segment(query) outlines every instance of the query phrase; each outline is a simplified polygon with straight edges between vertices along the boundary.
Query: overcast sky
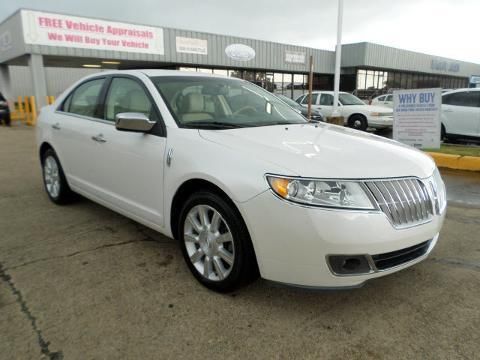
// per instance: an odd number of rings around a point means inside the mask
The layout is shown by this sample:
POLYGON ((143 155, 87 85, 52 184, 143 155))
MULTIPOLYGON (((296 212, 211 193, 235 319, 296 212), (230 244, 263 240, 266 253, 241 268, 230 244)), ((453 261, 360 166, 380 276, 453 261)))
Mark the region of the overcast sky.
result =
MULTIPOLYGON (((71 0, 0 0, 0 16, 1 20, 21 7, 48 11, 63 12, 82 16, 99 17, 115 20, 233 35, 324 49, 334 50, 336 39, 337 0, 172 0, 135 0, 131 1, 71 0)), ((480 12, 480 0, 345 0, 343 35, 343 43, 362 42, 366 41, 456 59, 480 63, 480 56, 478 16, 480 12)))

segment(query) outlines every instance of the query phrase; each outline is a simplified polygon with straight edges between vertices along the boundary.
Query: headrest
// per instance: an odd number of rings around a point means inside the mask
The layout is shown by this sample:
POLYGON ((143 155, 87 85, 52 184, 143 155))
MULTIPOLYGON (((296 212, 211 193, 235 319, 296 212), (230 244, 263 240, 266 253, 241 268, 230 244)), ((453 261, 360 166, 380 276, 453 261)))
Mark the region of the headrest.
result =
POLYGON ((183 113, 188 113, 203 112, 204 110, 204 98, 202 94, 195 93, 191 93, 187 95, 182 99, 182 109, 181 109, 183 113))

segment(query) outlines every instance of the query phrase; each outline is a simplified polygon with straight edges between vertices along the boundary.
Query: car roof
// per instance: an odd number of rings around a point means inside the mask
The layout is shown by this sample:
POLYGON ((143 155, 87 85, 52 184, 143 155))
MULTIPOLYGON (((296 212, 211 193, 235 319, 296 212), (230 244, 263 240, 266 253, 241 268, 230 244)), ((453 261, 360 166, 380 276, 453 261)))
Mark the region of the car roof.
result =
MULTIPOLYGON (((312 91, 312 94, 321 94, 319 93, 329 94, 333 95, 334 93, 334 91, 325 91, 321 90, 323 91, 312 91)), ((347 94, 347 92, 341 91, 338 93, 343 94, 347 94)), ((308 93, 307 94, 308 96, 308 93)))
POLYGON ((462 89, 458 89, 452 90, 442 93, 442 96, 449 94, 460 92, 471 91, 480 91, 480 88, 460 88, 462 89))

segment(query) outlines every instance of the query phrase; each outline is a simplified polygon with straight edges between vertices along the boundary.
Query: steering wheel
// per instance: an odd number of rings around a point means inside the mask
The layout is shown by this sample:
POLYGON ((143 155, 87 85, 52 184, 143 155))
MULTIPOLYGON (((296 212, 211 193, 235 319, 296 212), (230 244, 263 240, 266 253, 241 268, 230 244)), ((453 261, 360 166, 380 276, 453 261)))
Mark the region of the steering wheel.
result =
POLYGON ((246 106, 244 106, 234 112, 233 111, 233 115, 238 115, 242 114, 247 115, 252 115, 258 111, 252 106, 248 105, 246 106))

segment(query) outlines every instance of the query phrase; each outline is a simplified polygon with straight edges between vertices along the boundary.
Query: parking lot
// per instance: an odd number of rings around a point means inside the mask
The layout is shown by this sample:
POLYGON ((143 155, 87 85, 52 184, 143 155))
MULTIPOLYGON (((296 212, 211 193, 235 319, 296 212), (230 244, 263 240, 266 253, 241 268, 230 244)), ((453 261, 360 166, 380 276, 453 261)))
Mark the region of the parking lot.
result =
POLYGON ((475 359, 480 352, 480 209, 479 193, 480 179, 477 175, 445 172, 451 202, 438 245, 428 259, 412 268, 368 283, 361 289, 342 291, 310 291, 282 287, 260 280, 236 293, 221 295, 207 290, 198 284, 190 274, 175 242, 86 199, 65 207, 56 206, 49 201, 42 186, 33 128, 15 126, 10 129, 0 127, 0 357, 10 359, 63 359, 237 358, 384 359, 475 359))

